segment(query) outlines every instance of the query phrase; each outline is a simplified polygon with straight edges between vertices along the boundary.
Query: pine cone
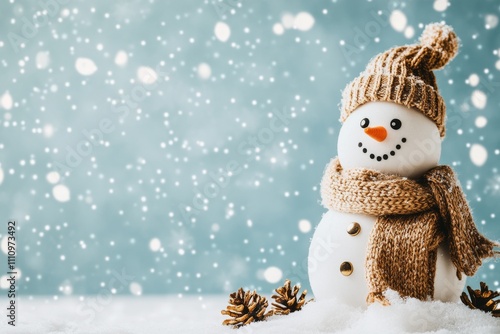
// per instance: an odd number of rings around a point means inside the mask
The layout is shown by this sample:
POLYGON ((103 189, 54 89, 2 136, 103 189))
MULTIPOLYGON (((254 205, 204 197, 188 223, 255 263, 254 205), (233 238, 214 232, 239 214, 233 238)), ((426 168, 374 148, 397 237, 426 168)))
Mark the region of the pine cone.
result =
POLYGON ((241 288, 236 292, 230 294, 229 303, 225 310, 221 310, 221 314, 230 316, 233 319, 227 319, 223 321, 223 325, 232 325, 235 329, 255 321, 262 321, 274 313, 272 311, 265 313, 268 305, 268 302, 266 298, 261 296, 254 291, 253 292, 247 291, 246 292, 241 288))
POLYGON ((272 303, 274 314, 287 315, 290 313, 297 311, 300 311, 302 307, 306 302, 305 298, 307 294, 307 290, 304 290, 301 295, 297 299, 297 294, 300 289, 300 285, 295 285, 291 290, 291 282, 287 279, 285 282, 284 286, 280 287, 275 290, 277 294, 272 296, 276 303, 272 303))
POLYGON ((470 286, 466 286, 470 296, 470 300, 464 291, 460 298, 463 303, 472 309, 478 309, 491 314, 495 317, 500 317, 500 308, 496 306, 500 305, 500 300, 493 300, 500 295, 500 293, 496 291, 489 290, 487 285, 483 282, 480 283, 481 290, 473 290, 470 286))

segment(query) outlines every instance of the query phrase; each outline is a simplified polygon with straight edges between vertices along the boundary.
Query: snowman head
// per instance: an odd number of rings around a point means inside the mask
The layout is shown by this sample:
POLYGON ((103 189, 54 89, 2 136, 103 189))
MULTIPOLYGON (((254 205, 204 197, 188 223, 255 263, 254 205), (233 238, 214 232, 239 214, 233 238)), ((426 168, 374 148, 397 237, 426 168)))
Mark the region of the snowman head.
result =
POLYGON ((458 52, 458 39, 450 26, 434 23, 426 26, 417 44, 395 47, 374 57, 360 75, 347 85, 343 92, 341 111, 341 119, 344 123, 339 134, 338 149, 339 160, 344 168, 368 168, 415 178, 437 165, 441 150, 441 140, 445 134, 445 119, 446 109, 444 101, 439 92, 433 70, 442 69, 458 52))
POLYGON ((416 178, 437 165, 440 157, 441 149, 441 138, 437 127, 434 122, 417 110, 393 103, 376 101, 367 103, 356 109, 346 120, 340 130, 338 141, 338 158, 344 169, 363 168, 371 169, 391 174, 398 174, 405 177, 416 178))

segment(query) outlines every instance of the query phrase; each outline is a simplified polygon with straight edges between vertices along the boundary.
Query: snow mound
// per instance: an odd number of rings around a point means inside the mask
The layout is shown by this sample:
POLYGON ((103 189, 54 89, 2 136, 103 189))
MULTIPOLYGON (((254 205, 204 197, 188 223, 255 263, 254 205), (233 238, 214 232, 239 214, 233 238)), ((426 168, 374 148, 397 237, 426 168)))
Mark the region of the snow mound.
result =
POLYGON ((106 333, 121 334, 144 333, 152 334, 157 333, 165 334, 170 333, 207 334, 212 333, 225 334, 311 333, 398 333, 436 333, 441 334, 450 333, 487 334, 500 333, 500 320, 480 311, 469 309, 460 303, 424 302, 412 299, 403 301, 393 294, 388 296, 393 305, 386 307, 376 304, 364 309, 350 307, 331 301, 312 302, 306 305, 302 311, 285 316, 273 316, 264 322, 254 323, 236 330, 220 324, 226 317, 219 313, 227 304, 228 296, 190 297, 179 298, 172 296, 151 296, 133 297, 109 296, 105 298, 88 296, 83 300, 71 297, 54 300, 47 297, 36 297, 32 300, 18 300, 18 322, 15 327, 8 326, 4 320, 0 324, 0 332, 5 334, 14 333, 34 334, 45 333, 106 333))
POLYGON ((252 325, 255 333, 277 333, 285 327, 287 333, 373 333, 395 334, 408 333, 437 333, 441 334, 448 333, 500 333, 500 320, 480 311, 467 309, 462 303, 424 302, 414 299, 403 301, 393 294, 389 296, 392 306, 386 307, 379 304, 374 304, 365 309, 350 307, 332 301, 312 302, 304 310, 285 317, 274 317, 265 323, 257 323, 252 325))

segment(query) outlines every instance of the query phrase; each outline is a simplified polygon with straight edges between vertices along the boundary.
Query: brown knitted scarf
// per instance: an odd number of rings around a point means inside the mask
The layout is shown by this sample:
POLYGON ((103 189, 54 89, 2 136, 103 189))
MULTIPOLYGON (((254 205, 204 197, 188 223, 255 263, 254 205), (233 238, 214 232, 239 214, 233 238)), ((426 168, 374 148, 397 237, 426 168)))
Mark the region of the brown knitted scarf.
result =
POLYGON ((337 158, 333 159, 326 168, 321 184, 322 203, 326 208, 338 211, 376 215, 377 219, 370 236, 366 258, 366 277, 369 290, 368 303, 378 301, 384 304, 389 304, 383 294, 388 288, 396 291, 403 297, 412 297, 424 300, 433 296, 437 249, 442 242, 446 243, 453 263, 457 269, 457 277, 461 279, 461 273, 471 277, 481 265, 483 258, 495 256, 494 247, 499 245, 483 237, 476 228, 469 207, 452 169, 447 166, 438 166, 426 172, 420 180, 414 180, 365 169, 343 170, 337 158))

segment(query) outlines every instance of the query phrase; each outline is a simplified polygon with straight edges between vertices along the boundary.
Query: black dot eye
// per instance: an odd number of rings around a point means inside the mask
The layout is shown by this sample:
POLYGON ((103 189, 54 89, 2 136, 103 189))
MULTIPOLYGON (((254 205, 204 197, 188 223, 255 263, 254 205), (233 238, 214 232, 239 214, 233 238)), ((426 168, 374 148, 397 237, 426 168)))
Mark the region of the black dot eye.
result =
POLYGON ((401 128, 402 124, 402 122, 398 119, 393 119, 390 124, 391 128, 395 130, 397 130, 401 128))
POLYGON ((365 128, 369 126, 369 122, 370 123, 368 118, 365 118, 361 120, 360 124, 361 128, 365 128))

